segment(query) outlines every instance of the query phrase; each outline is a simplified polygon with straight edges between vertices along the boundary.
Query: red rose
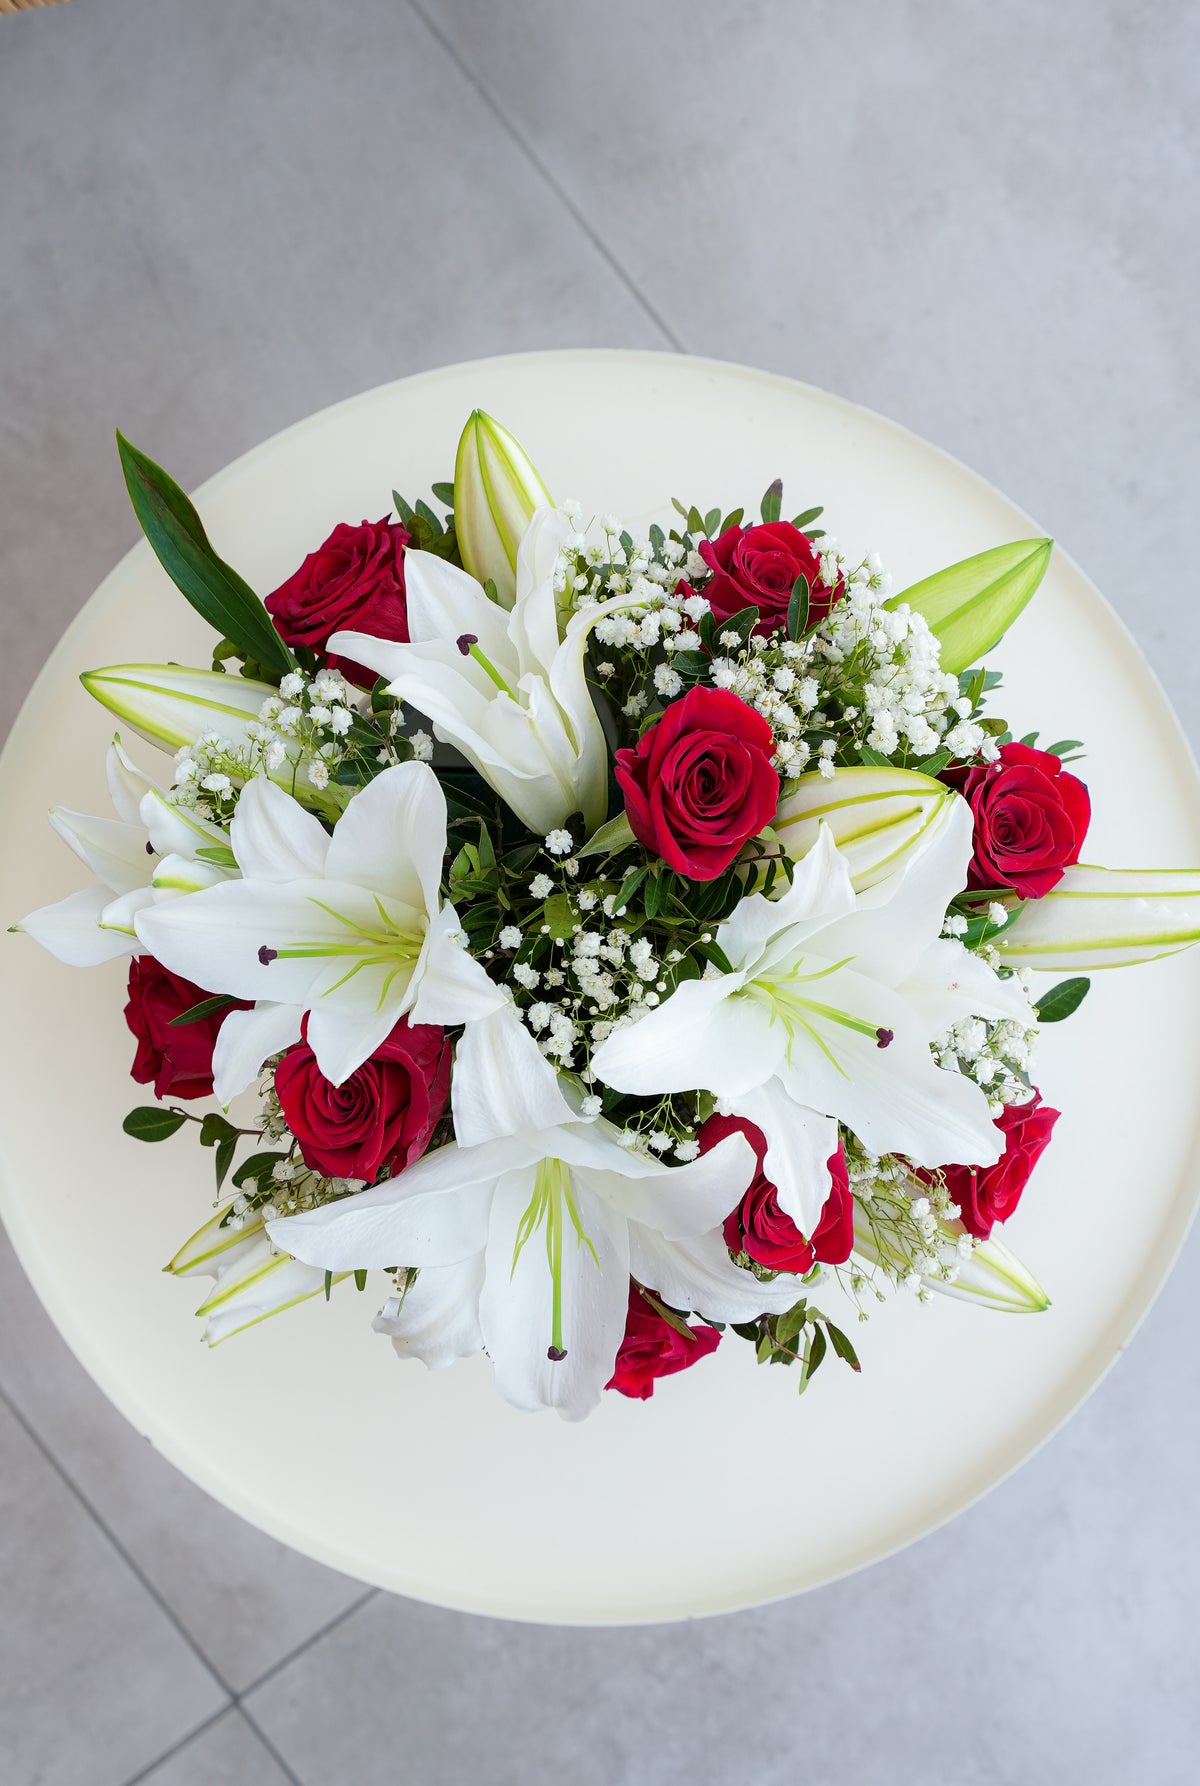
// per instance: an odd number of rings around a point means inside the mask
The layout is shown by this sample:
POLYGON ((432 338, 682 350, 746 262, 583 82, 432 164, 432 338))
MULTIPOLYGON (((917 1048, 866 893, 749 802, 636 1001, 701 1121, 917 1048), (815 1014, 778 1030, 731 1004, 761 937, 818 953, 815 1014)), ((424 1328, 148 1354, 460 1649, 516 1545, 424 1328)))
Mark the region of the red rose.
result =
POLYGON ((952 1201, 960 1206, 963 1227, 980 1239, 987 1239, 995 1222, 1005 1220, 1015 1211, 1031 1172, 1049 1142, 1060 1112, 1042 1105, 1040 1092, 1035 1089, 1030 1102, 1006 1106, 995 1124, 1005 1136, 1005 1152, 999 1162, 989 1167, 953 1165, 944 1169, 946 1185, 952 1201))
POLYGON ((624 795, 627 815, 636 838, 679 873, 700 881, 712 880, 728 867, 744 844, 774 820, 779 798, 779 776, 770 763, 775 741, 768 722, 730 691, 696 687, 671 704, 634 747, 616 751, 615 774, 624 795))
POLYGON ((128 980, 128 1001, 124 1013, 128 1027, 138 1042, 131 1076, 142 1085, 153 1081, 155 1096, 189 1099, 207 1096, 213 1092, 212 1061, 217 1034, 226 1015, 233 1009, 250 1009, 248 1004, 239 1000, 204 1018, 175 1028, 171 1021, 213 995, 169 970, 147 953, 131 959, 128 980))
POLYGON ((275 1069, 275 1084, 286 1123, 298 1142, 305 1162, 322 1175, 375 1181, 384 1166, 397 1173, 423 1153, 448 1101, 452 1050, 442 1027, 424 1025, 410 1026, 403 1018, 367 1061, 337 1087, 321 1074, 306 1039, 290 1047, 275 1069))
POLYGON ((744 1251, 757 1262, 773 1270, 804 1274, 817 1262, 839 1265, 849 1257, 854 1241, 853 1206, 843 1145, 829 1160, 832 1183, 811 1241, 807 1240, 779 1205, 776 1188, 763 1172, 767 1138, 757 1126, 743 1117, 713 1115, 701 1127, 698 1138, 702 1155, 733 1132, 743 1133, 755 1151, 759 1171, 738 1205, 726 1219, 723 1232, 727 1246, 735 1253, 744 1251))
MULTIPOLYGON (((403 557, 411 536, 402 525, 385 520, 338 525, 320 548, 307 556, 300 568, 264 601, 278 632, 287 644, 305 646, 322 655, 330 635, 342 629, 357 630, 388 641, 409 641, 403 557)), ((362 687, 374 686, 375 673, 351 661, 334 656, 327 658, 328 665, 362 687)))
POLYGON ((1041 898, 1059 882, 1066 867, 1078 861, 1090 819, 1090 801, 1085 784, 1064 770, 1058 756, 1012 741, 1002 746, 996 764, 947 771, 942 778, 961 792, 971 805, 974 817, 974 854, 967 880, 969 889, 1010 889, 1024 898, 1041 898))
POLYGON ((808 537, 789 522, 779 521, 745 528, 732 525, 714 541, 703 540, 697 550, 714 573, 701 590, 719 622, 752 605, 760 611, 755 631, 764 634, 786 627, 792 588, 801 576, 809 586, 809 629, 824 619, 846 588, 842 578, 831 590, 821 581, 819 555, 808 537))
POLYGON ((689 1327, 687 1337, 663 1317, 646 1299, 635 1282, 631 1279, 626 1329, 615 1362, 614 1374, 606 1386, 632 1398, 647 1399, 652 1395, 656 1378, 686 1369, 716 1349, 722 1335, 718 1330, 706 1324, 689 1327))

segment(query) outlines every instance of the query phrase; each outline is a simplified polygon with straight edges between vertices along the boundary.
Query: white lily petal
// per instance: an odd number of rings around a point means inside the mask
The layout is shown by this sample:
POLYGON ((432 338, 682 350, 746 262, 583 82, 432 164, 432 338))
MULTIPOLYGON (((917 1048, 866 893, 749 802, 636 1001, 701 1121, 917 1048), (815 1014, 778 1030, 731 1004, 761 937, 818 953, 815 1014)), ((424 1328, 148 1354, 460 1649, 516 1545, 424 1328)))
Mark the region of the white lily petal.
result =
MULTIPOLYGON (((162 857, 155 865, 150 885, 155 895, 168 896, 197 892, 231 879, 231 871, 213 864, 182 854, 170 854, 162 857)), ((136 898, 137 893, 125 897, 136 898)))
POLYGON ((670 1238, 694 1237, 719 1228, 755 1177, 756 1161, 754 1151, 742 1134, 731 1134, 695 1160, 670 1166, 655 1161, 659 1169, 638 1177, 588 1166, 575 1166, 574 1177, 630 1220, 670 1238))
POLYGON ((704 1088, 732 1098, 760 1083, 777 1069, 787 1050, 787 1034, 780 1025, 771 1023, 770 1012, 750 999, 736 996, 741 990, 740 974, 711 980, 685 981, 664 1003, 640 1019, 613 1032, 593 1054, 592 1065, 598 1079, 617 1090, 642 1096, 656 1092, 680 1092, 704 1088))
POLYGON ((832 1184, 829 1160, 836 1154, 840 1141, 837 1121, 797 1102, 778 1077, 739 1097, 724 1113, 745 1116, 762 1130, 768 1144, 763 1166, 767 1177, 776 1187, 778 1204, 806 1237, 814 1234, 832 1184))
POLYGON ((577 1114, 564 1097, 557 1072, 540 1051, 535 1040, 508 1000, 482 1020, 468 1023, 456 1049, 452 1086, 452 1102, 455 1136, 462 1146, 470 1146, 523 1131, 551 1129, 576 1120, 577 1114))
POLYGON ((156 784, 135 765, 122 745, 118 734, 113 736, 106 758, 106 779, 111 800, 118 819, 132 826, 140 822, 140 802, 148 792, 159 791, 156 784))
POLYGON ((830 827, 820 824, 813 846, 796 868, 791 886, 777 900, 754 894, 742 900, 716 934, 720 947, 735 966, 770 955, 774 939, 786 938, 788 948, 794 952, 808 935, 855 910, 855 898, 846 863, 837 850, 830 827))
POLYGON ((57 807, 49 812, 50 824, 57 834, 113 894, 121 894, 146 884, 149 877, 149 862, 145 830, 138 824, 130 825, 120 820, 92 816, 57 807))
POLYGON ((924 1032, 930 1040, 944 1033, 955 1021, 975 1015, 992 1020, 1008 1019, 1032 1028, 1037 1018, 1025 989, 1015 975, 1003 981, 983 960, 956 941, 940 939, 930 943, 918 960, 913 974, 898 990, 919 1015, 924 1032))
POLYGON ((542 506, 535 511, 521 539, 517 554, 515 586, 516 590, 511 629, 523 670, 552 663, 559 646, 558 616, 553 577, 559 552, 574 530, 574 525, 566 515, 552 507, 542 506))
POLYGON ((733 1263, 720 1230, 684 1239, 669 1239, 635 1223, 630 1225, 630 1265, 633 1276, 672 1307, 692 1311, 713 1321, 747 1322, 764 1313, 781 1313, 792 1307, 805 1292, 800 1278, 784 1273, 769 1281, 761 1281, 733 1263))
POLYGON ((510 640, 508 617, 502 608, 488 598, 482 583, 464 570, 431 553, 410 550, 405 557, 406 586, 410 644, 421 645, 437 641, 454 643, 464 635, 473 635, 483 655, 505 676, 515 682, 520 676, 520 660, 510 640))
POLYGON ((581 1419, 595 1407, 612 1373, 625 1326, 628 1301, 629 1257, 628 1226, 608 1205, 580 1188, 576 1192, 577 1213, 587 1240, 578 1238, 570 1221, 565 1221, 561 1251, 559 1320, 556 1330, 553 1274, 547 1269, 545 1236, 540 1229, 518 1248, 519 1227, 534 1191, 535 1173, 529 1169, 507 1173, 496 1187, 487 1244, 484 1285, 480 1300, 480 1324, 486 1348, 492 1358, 497 1388, 515 1406, 528 1412, 553 1407, 566 1419, 581 1419), (555 1360, 547 1356, 557 1330, 565 1356, 555 1360))
POLYGON ((455 907, 446 902, 429 925, 414 979, 413 999, 408 1014, 410 1022, 447 1025, 477 1022, 508 1002, 510 996, 488 976, 481 964, 468 951, 455 907))
POLYGON ((60 961, 69 966, 92 966, 131 953, 137 944, 134 935, 99 928, 100 917, 111 901, 109 888, 96 886, 70 894, 64 899, 30 913, 12 928, 30 936, 60 961))
POLYGON ((384 771, 357 793, 339 819, 329 843, 325 867, 327 878, 356 884, 420 910, 432 912, 437 906, 446 834, 447 812, 445 797, 434 771, 426 762, 410 761, 384 771))
POLYGON ((317 879, 325 875, 330 839, 319 820, 268 778, 256 775, 245 787, 239 797, 228 839, 243 875, 252 880, 283 883, 300 879, 317 879))
POLYGON ((140 802, 137 817, 143 837, 147 837, 155 852, 163 856, 172 854, 193 857, 198 849, 224 846, 228 849, 229 839, 222 828, 187 809, 174 804, 162 790, 153 787, 146 790, 140 802))
POLYGON ((373 1322, 373 1331, 389 1336, 398 1357, 418 1359, 430 1369, 445 1368, 460 1358, 480 1351, 483 1345, 478 1310, 484 1275, 483 1251, 448 1266, 423 1267, 405 1292, 398 1312, 388 1313, 393 1297, 373 1322))
POLYGON ((289 1047, 301 1038, 302 1007, 261 1001, 248 1011, 234 1010, 225 1015, 218 1032, 213 1055, 214 1094, 225 1108, 253 1082, 267 1059, 289 1047))
POLYGON ((908 856, 900 873, 876 884, 859 896, 853 913, 830 927, 821 947, 834 958, 853 957, 858 973, 900 984, 913 972, 929 940, 938 936, 947 907, 965 885, 973 846, 973 817, 968 803, 956 794, 945 809, 945 821, 929 834, 925 847, 908 856))
POLYGON ((155 902, 158 896, 153 886, 143 886, 121 895, 105 904, 100 914, 99 923, 102 930, 120 935, 124 940, 124 951, 133 951, 136 946, 136 923, 138 913, 155 902))
POLYGON ((489 1195, 505 1171, 527 1169, 531 1149, 518 1137, 479 1148, 462 1148, 453 1143, 427 1155, 382 1184, 345 1199, 268 1223, 272 1240, 298 1258, 315 1265, 343 1269, 453 1263, 481 1250, 486 1240, 489 1195))

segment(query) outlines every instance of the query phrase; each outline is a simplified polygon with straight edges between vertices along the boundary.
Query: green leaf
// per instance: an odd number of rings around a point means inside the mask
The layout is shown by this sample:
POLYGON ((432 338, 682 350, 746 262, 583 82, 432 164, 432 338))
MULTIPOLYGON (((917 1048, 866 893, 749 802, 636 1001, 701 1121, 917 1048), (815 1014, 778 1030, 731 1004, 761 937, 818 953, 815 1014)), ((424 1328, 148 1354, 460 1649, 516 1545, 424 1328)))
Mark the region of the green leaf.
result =
POLYGON ((1045 747, 1049 754, 1062 757, 1065 753, 1082 749, 1083 741, 1077 740, 1063 739, 1045 747))
POLYGON ((553 893, 546 901, 544 907, 544 921, 549 926, 550 934, 555 940, 564 941, 571 939, 578 921, 573 910, 569 897, 564 891, 553 893))
POLYGON ((947 567, 891 598, 884 606, 894 608, 903 603, 923 616, 941 643, 941 669, 956 674, 971 665, 996 645, 1036 592, 1048 567, 1053 544, 1051 539, 1028 539, 996 547, 947 567))
POLYGON ((670 896, 669 887, 670 876, 666 873, 656 872, 648 875, 645 883, 644 902, 647 917, 653 919, 661 915, 667 908, 670 896))
POLYGON ((1060 982, 1036 1002, 1035 1009, 1039 1024, 1058 1022, 1072 1015, 1086 996, 1090 988, 1090 977, 1078 976, 1060 982))
POLYGON ((719 507, 710 510, 704 517, 704 530, 709 539, 713 538, 720 525, 721 517, 721 511, 719 507))
POLYGON ((238 1131, 227 1119, 217 1113, 209 1113, 204 1117, 200 1127, 200 1144, 211 1148, 218 1143, 231 1137, 236 1138, 238 1131))
POLYGON ((704 518, 693 504, 688 510, 686 519, 689 533, 695 536, 703 535, 704 531, 704 518))
POLYGON ((735 509, 725 516, 720 525, 720 533, 724 533, 733 527, 740 525, 744 516, 744 508, 740 507, 735 509))
POLYGON ((802 1394, 826 1356, 827 1344, 824 1332, 821 1327, 813 1325, 808 1328, 803 1358, 799 1389, 802 1394))
POLYGON ((848 1364, 857 1372, 861 1371, 861 1365, 854 1347, 848 1337, 827 1318, 825 1318, 825 1327, 830 1341, 837 1356, 848 1364))
POLYGON ((432 537, 436 539, 441 536, 444 530, 442 522, 428 504, 422 499, 418 499, 415 508, 416 514, 426 521, 431 531, 432 537))
POLYGON ((790 640, 799 641, 803 637, 808 625, 810 606, 810 588, 806 577, 802 574, 795 579, 790 598, 787 617, 787 632, 790 640))
POLYGON ((393 490, 393 503, 400 521, 406 525, 413 519, 414 511, 411 506, 397 491, 393 490))
POLYGON ((880 752, 867 745, 863 745, 859 752, 860 761, 866 766, 873 767, 893 767, 891 760, 880 752))
POLYGON ((793 519, 792 525, 801 530, 805 529, 824 513, 823 505, 818 505, 804 511, 793 519))
POLYGON ((942 749, 911 766, 915 772, 921 773, 935 779, 951 760, 952 752, 948 749, 942 749))
POLYGON ((448 509, 453 509, 454 503, 454 482, 434 482, 431 487, 431 491, 435 498, 448 509))
POLYGON ((282 674, 294 668, 294 656, 276 631, 261 601, 236 572, 219 558, 209 542, 197 512, 187 496, 164 471, 117 432, 117 443, 130 499, 143 532, 167 574, 201 616, 248 657, 282 674))
POLYGON ((334 1279, 334 1273, 330 1270, 326 1270, 324 1277, 324 1296, 327 1303, 330 1299, 334 1279))
POLYGON ((615 898, 614 905, 614 911, 619 914, 627 907, 634 894, 648 875, 648 867, 643 865, 631 872, 622 884, 615 898))
POLYGON ((770 484, 761 501, 760 512, 763 523, 774 523, 780 519, 782 503, 782 480, 777 478, 770 484))
POLYGON ((181 1128, 187 1119, 184 1113, 158 1106, 135 1107, 125 1118, 122 1127, 127 1135, 145 1142, 159 1142, 171 1136, 181 1128))
POLYGON ((214 1157, 216 1188, 220 1191, 234 1157, 239 1137, 235 1134, 221 1140, 216 1149, 214 1157))
POLYGON ((626 812, 622 811, 602 826, 575 852, 577 857, 614 854, 628 847, 635 841, 633 832, 626 812))
POLYGON ((206 846, 198 847, 194 852, 196 857, 217 866, 232 868, 237 868, 237 861, 232 850, 228 845, 220 844, 213 844, 206 846))
POLYGON ((197 1003, 169 1022, 170 1027, 179 1027, 200 1021, 218 1011, 223 1010, 238 1002, 229 995, 214 995, 197 1003))
POLYGON ((281 1151, 276 1150, 256 1153, 245 1160, 233 1175, 232 1183, 239 1189, 251 1180, 257 1180, 269 1175, 273 1166, 287 1156, 281 1151))

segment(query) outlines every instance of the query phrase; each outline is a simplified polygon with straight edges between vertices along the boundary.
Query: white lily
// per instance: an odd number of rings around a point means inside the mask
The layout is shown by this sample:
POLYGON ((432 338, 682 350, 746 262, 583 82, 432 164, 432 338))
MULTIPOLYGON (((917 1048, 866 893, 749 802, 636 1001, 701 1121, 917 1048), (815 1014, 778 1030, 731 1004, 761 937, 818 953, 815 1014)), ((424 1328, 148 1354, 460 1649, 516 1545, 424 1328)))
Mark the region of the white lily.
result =
POLYGON ((439 740, 457 747, 532 831, 544 836, 580 811, 590 832, 603 822, 606 810, 607 747, 584 672, 587 636, 598 619, 629 604, 630 597, 617 597, 571 617, 560 643, 553 576, 558 550, 572 529, 568 519, 552 509, 539 509, 522 538, 517 558, 515 605, 510 614, 489 600, 479 582, 433 554, 409 552, 405 562, 410 643, 394 643, 356 632, 335 633, 328 646, 388 678, 390 693, 426 714, 439 740))
POLYGON ((597 1078, 623 1092, 642 1094, 710 1090, 725 1108, 755 1121, 767 1137, 766 1172, 778 1189, 780 1205, 804 1233, 813 1233, 828 1192, 839 1119, 874 1153, 896 1152, 930 1168, 948 1161, 994 1164, 1003 1148, 983 1093, 971 1080, 936 1067, 928 1043, 961 1017, 1035 1019, 1017 980, 1002 981, 976 955, 939 935, 948 902, 964 886, 973 833, 970 809, 955 795, 947 821, 898 874, 857 896, 827 826, 796 870, 792 886, 776 902, 757 894, 744 899, 716 936, 732 971, 685 983, 646 1017, 613 1032, 592 1058, 597 1078))
POLYGON ((440 904, 439 887, 446 844, 446 804, 435 774, 423 763, 409 762, 385 771, 353 797, 330 835, 313 815, 266 777, 252 780, 240 796, 228 839, 242 877, 139 911, 136 921, 141 942, 165 965, 211 991, 261 1001, 253 1013, 234 1014, 222 1025, 218 1093, 226 1101, 237 1088, 231 1058, 251 1077, 266 1056, 297 1037, 302 1013, 309 1012, 307 1036, 323 1075, 337 1085, 354 1072, 405 1014, 415 1023, 456 1024, 484 1016, 506 997, 465 949, 454 906, 440 904))
POLYGON ((502 607, 512 608, 516 591, 515 569, 520 542, 536 509, 553 501, 535 468, 515 437, 484 411, 474 410, 462 431, 456 457, 454 488, 454 520, 463 564, 469 574, 483 584, 491 579, 502 607))
POLYGON ((997 940, 997 946, 1007 962, 1047 971, 1109 968, 1140 963, 1178 952, 1200 940, 1200 870, 1121 870, 1082 865, 1067 868, 1061 881, 1042 898, 1027 902, 1013 923, 997 940))
POLYGON ((97 878, 96 884, 28 915, 12 928, 29 934, 62 962, 75 966, 92 965, 137 951, 134 913, 146 904, 226 877, 229 870, 196 857, 200 848, 221 853, 227 841, 223 829, 172 805, 161 789, 134 765, 115 736, 107 754, 107 782, 116 817, 91 816, 58 807, 48 814, 53 828, 97 878))
POLYGON ((401 1351, 437 1366, 484 1346, 492 1358, 498 1389, 518 1409, 556 1408, 566 1418, 581 1418, 595 1406, 610 1376, 625 1327, 630 1273, 675 1306, 724 1320, 746 1320, 792 1306, 799 1282, 788 1275, 763 1283, 732 1263, 720 1227, 755 1172, 753 1151, 735 1134, 693 1162, 672 1167, 621 1144, 616 1128, 603 1119, 583 1119, 510 1005, 467 1029, 458 1046, 453 1088, 456 1142, 426 1157, 385 1183, 334 1204, 267 1224, 275 1242, 305 1263, 335 1271, 401 1264, 420 1268, 400 1307, 386 1309, 380 1325, 401 1351))
POLYGON ((793 790, 781 802, 773 828, 788 855, 799 861, 816 842, 820 826, 826 824, 847 865, 855 892, 861 892, 899 870, 911 852, 922 848, 947 821, 954 795, 949 787, 919 772, 892 767, 851 766, 837 769, 830 779, 814 772, 800 777, 793 790))
POLYGON ((195 1313, 205 1319, 204 1339, 211 1346, 325 1290, 325 1272, 301 1264, 271 1244, 260 1211, 249 1213, 235 1227, 227 1210, 214 1215, 185 1243, 166 1269, 179 1278, 205 1274, 217 1281, 195 1313))

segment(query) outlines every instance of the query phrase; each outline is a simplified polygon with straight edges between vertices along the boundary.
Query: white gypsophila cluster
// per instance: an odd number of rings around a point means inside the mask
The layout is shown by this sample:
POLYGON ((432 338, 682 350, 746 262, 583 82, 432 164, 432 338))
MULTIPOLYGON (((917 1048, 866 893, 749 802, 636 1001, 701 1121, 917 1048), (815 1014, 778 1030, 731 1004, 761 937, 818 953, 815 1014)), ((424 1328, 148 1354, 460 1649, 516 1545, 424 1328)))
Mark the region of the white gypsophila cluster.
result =
MULTIPOLYGON (((311 679, 301 671, 289 672, 281 681, 279 693, 264 700, 257 719, 245 725, 243 741, 235 743, 210 730, 176 753, 172 800, 220 823, 228 819, 241 787, 258 773, 290 779, 323 794, 346 751, 345 740, 358 714, 357 697, 339 673, 323 668, 311 679)), ((399 731, 402 717, 398 706, 386 722, 393 734, 399 731)))
POLYGON ((736 634, 718 634, 718 643, 739 647, 727 657, 714 657, 709 676, 717 686, 731 689, 766 718, 776 737, 775 765, 785 777, 798 775, 811 765, 831 778, 838 753, 867 748, 886 758, 901 752, 917 760, 947 749, 953 758, 994 760, 998 750, 988 733, 972 719, 971 699, 960 695, 958 677, 941 671, 939 642, 923 618, 903 604, 892 610, 886 607, 891 581, 876 553, 851 566, 832 540, 824 542, 820 560, 822 585, 829 590, 844 582, 844 591, 827 616, 799 641, 753 638, 743 647, 736 634))
POLYGON ((1027 1102, 1032 1094, 1029 1074, 1034 1046, 1039 1032, 1036 1027, 1026 1027, 1012 1020, 989 1022, 981 1018, 971 1018, 959 1022, 934 1042, 933 1051, 940 1067, 969 1077, 986 1092, 992 1117, 998 1117, 1006 1106, 1027 1102))
MULTIPOLYGON (((515 955, 506 976, 520 1015, 537 1040, 541 1052, 565 1073, 574 1074, 586 1089, 595 1084, 589 1061, 593 1051, 617 1026, 658 1005, 670 986, 664 975, 684 958, 674 947, 659 956, 650 940, 625 925, 614 894, 584 885, 558 895, 569 900, 570 936, 555 933, 563 928, 535 918, 524 931, 515 923, 504 926, 497 936, 497 948, 515 955), (537 966, 521 956, 528 944, 543 944, 537 966)), ((623 1134, 626 1144, 661 1154, 670 1150, 681 1161, 696 1157, 695 1122, 683 1120, 665 1099, 660 1110, 623 1134)), ((545 900, 556 890, 549 874, 538 874, 529 883, 534 897, 545 900)), ((583 1116, 600 1115, 601 1098, 589 1090, 582 1107, 583 1116)), ((496 951, 488 950, 484 960, 493 959, 496 951)), ((712 940, 708 932, 700 940, 712 940)))
POLYGON ((914 1177, 906 1162, 890 1156, 877 1157, 852 1144, 846 1149, 850 1186, 857 1203, 857 1220, 870 1240, 860 1237, 853 1265, 848 1268, 849 1288, 857 1299, 869 1290, 881 1302, 886 1296, 884 1285, 907 1288, 925 1302, 931 1296, 924 1279, 953 1282, 975 1245, 971 1235, 956 1232, 948 1225, 956 1223, 962 1211, 951 1199, 943 1180, 934 1173, 928 1183, 914 1177))

